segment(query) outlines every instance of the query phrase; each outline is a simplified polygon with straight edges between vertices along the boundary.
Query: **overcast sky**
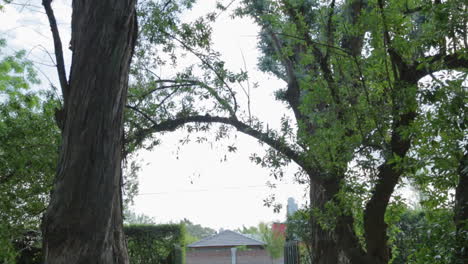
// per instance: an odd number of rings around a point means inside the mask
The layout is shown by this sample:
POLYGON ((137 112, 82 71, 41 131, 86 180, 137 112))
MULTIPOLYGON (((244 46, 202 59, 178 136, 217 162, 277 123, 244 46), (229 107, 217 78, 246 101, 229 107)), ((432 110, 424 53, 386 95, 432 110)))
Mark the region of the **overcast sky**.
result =
MULTIPOLYGON (((262 153, 264 149, 257 141, 247 136, 236 133, 225 141, 200 144, 192 143, 182 146, 178 142, 184 135, 183 130, 161 136, 162 143, 152 151, 140 151, 138 157, 144 165, 139 175, 140 190, 131 209, 139 213, 143 213, 152 217, 159 223, 176 222, 184 218, 201 225, 217 229, 256 225, 261 221, 285 221, 285 209, 287 198, 293 196, 300 205, 306 203, 305 186, 293 182, 293 175, 296 170, 295 166, 289 167, 283 181, 275 181, 269 174, 269 170, 250 163, 249 156, 253 153, 262 153), (265 207, 263 200, 274 193, 278 202, 284 204, 284 209, 278 214, 274 213, 272 208, 265 207), (239 150, 235 153, 227 153, 227 145, 235 144, 239 150), (275 183, 278 187, 273 190, 267 187, 267 182, 275 183)), ((258 52, 256 48, 258 29, 251 20, 245 19, 232 20, 228 11, 219 16, 214 29, 213 38, 216 50, 221 52, 229 68, 235 70, 244 69, 243 52, 252 83, 258 81, 259 87, 252 91, 252 112, 262 120, 268 121, 270 127, 277 127, 281 116, 288 113, 284 105, 273 100, 273 91, 284 86, 282 82, 260 72, 256 67, 258 52)), ((53 53, 53 48, 50 30, 39 0, 27 1, 34 7, 23 7, 19 5, 8 5, 0 16, 0 37, 7 39, 9 52, 20 49, 28 50, 31 61, 35 61, 43 79, 43 86, 48 86, 48 78, 58 87, 57 77, 48 54, 44 50, 53 53)), ((67 48, 70 36, 71 1, 55 0, 53 5, 60 28, 65 54, 66 64, 70 65, 70 53, 67 48)), ((184 20, 195 18, 213 8, 215 0, 199 0, 194 10, 184 15, 184 20)))

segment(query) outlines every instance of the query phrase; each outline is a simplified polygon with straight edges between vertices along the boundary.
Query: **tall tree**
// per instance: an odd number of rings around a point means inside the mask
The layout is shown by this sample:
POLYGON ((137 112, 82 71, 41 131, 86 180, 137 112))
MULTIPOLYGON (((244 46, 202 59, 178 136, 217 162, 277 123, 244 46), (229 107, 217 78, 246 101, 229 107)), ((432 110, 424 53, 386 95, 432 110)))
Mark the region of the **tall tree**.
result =
MULTIPOLYGON (((155 27, 153 21, 160 21, 167 6, 146 5, 147 15, 143 27, 143 44, 139 50, 135 73, 137 92, 132 95, 129 106, 136 121, 130 126, 127 139, 137 145, 141 144, 155 132, 170 131, 185 125, 192 131, 205 131, 211 123, 229 125, 271 147, 265 157, 253 156, 252 160, 273 170, 274 176, 282 176, 281 167, 292 161, 298 164, 310 185, 312 259, 316 263, 338 263, 338 256, 343 252, 351 263, 388 263, 391 258, 386 217, 392 196, 401 178, 410 174, 408 163, 420 157, 410 153, 414 146, 415 122, 427 109, 418 99, 428 90, 419 82, 441 71, 464 70, 468 67, 466 57, 466 4, 461 1, 367 1, 361 0, 337 1, 266 0, 262 1, 245 1, 237 13, 254 19, 261 29, 259 45, 264 55, 260 63, 261 69, 274 75, 286 83, 285 88, 276 91, 277 98, 292 110, 295 123, 283 117, 281 130, 274 131, 253 116, 250 111, 249 89, 243 85, 247 79, 246 72, 235 73, 228 70, 216 52, 210 49, 209 28, 205 23, 217 15, 209 15, 192 23, 174 25, 168 30, 155 27), (163 78, 156 74, 149 59, 152 44, 163 45, 165 50, 172 51, 176 45, 199 58, 200 65, 192 65, 173 79, 163 78), (362 233, 356 232, 356 225, 362 225, 362 233), (247 100, 239 99, 246 94, 247 100), (197 75, 200 69, 204 74, 197 75)), ((217 136, 226 135, 226 129, 222 126, 217 136)), ((171 59, 178 60, 174 51, 171 59)))
POLYGON ((460 164, 458 169, 459 173, 459 180, 458 184, 456 188, 456 192, 454 212, 454 219, 456 227, 456 248, 455 259, 454 263, 466 263, 468 260, 468 252, 467 248, 468 240, 468 150, 465 150, 465 153, 461 159, 460 164))
POLYGON ((62 131, 62 141, 56 178, 49 206, 43 220, 45 263, 129 263, 122 226, 122 197, 121 193, 122 177, 121 171, 123 135, 123 112, 127 96, 128 74, 137 31, 135 6, 136 0, 100 1, 73 1, 72 6, 73 10, 71 24, 72 33, 70 48, 73 52, 69 79, 67 78, 63 58, 62 45, 50 0, 43 0, 42 2, 49 20, 54 41, 57 69, 63 96, 63 107, 56 112, 56 119, 62 131))

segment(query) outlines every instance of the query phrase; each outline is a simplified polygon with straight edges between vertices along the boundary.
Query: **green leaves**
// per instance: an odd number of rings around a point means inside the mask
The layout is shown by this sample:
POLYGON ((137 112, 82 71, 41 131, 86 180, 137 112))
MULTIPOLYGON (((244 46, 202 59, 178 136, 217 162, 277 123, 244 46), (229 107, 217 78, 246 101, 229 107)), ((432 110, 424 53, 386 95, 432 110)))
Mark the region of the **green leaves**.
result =
POLYGON ((238 230, 240 232, 244 234, 253 235, 257 237, 262 241, 266 243, 265 247, 272 260, 277 259, 283 256, 285 240, 284 234, 279 233, 272 228, 272 224, 262 222, 256 227, 254 226, 247 228, 244 225, 243 228, 238 230))
MULTIPOLYGON (((260 29, 258 47, 262 54, 258 68, 286 82, 285 86, 272 91, 278 100, 290 107, 296 120, 282 118, 279 130, 270 128, 251 114, 249 76, 244 69, 239 72, 231 71, 218 52, 212 50, 211 24, 217 17, 213 12, 190 22, 178 18, 185 6, 182 1, 171 1, 167 3, 145 2, 141 5, 141 34, 132 71, 132 79, 127 117, 126 136, 130 152, 146 145, 151 147, 160 142, 151 134, 164 120, 179 120, 182 126, 186 118, 193 115, 222 116, 243 122, 251 129, 259 131, 279 145, 286 145, 301 158, 294 159, 319 182, 335 180, 340 189, 329 194, 330 201, 321 205, 325 209, 313 212, 326 228, 332 231, 338 214, 351 213, 354 217, 354 230, 360 240, 364 237, 363 221, 364 207, 369 200, 379 196, 374 192, 375 184, 389 178, 382 172, 382 165, 390 166, 393 180, 382 202, 391 200, 385 219, 390 226, 389 233, 394 236, 403 201, 391 195, 403 177, 411 180, 424 195, 423 207, 432 210, 454 206, 450 194, 457 182, 456 168, 462 154, 466 136, 466 73, 449 71, 452 66, 445 60, 466 53, 466 3, 454 0, 436 2, 417 0, 375 1, 341 1, 264 0, 260 1, 242 1, 234 14, 241 17, 247 16, 255 20, 260 29), (172 66, 169 71, 162 71, 161 66, 172 66), (190 65, 183 67, 188 60, 190 65)), ((293 159, 283 152, 270 149, 262 156, 255 154, 250 157, 253 162, 271 169, 273 177, 280 179, 284 176, 283 168, 293 159)), ((188 133, 208 131, 209 125, 186 125, 188 133)), ((216 140, 227 136, 228 130, 224 126, 219 128, 216 140)), ((229 9, 224 5, 218 3, 217 8, 223 12, 229 9)), ((226 151, 235 153, 236 145, 229 145, 226 151)), ((197 142, 205 142, 206 137, 198 137, 197 142)), ((386 225, 382 225, 382 234, 386 233, 386 225)))
MULTIPOLYGON (((18 104, 22 103, 24 107, 32 108, 37 101, 33 96, 29 96, 23 92, 28 90, 31 84, 39 84, 39 80, 31 62, 25 59, 25 50, 17 52, 13 55, 3 57, 0 61, 0 92, 10 100, 16 100, 18 104)), ((0 55, 2 55, 1 49, 5 44, 4 40, 0 44, 0 55)))
POLYGON ((180 258, 184 256, 183 251, 176 255, 174 251, 179 250, 185 246, 185 229, 183 224, 169 224, 167 225, 130 225, 124 227, 124 232, 127 238, 129 258, 132 263, 146 263, 150 264, 167 263, 183 263, 182 259, 175 260, 174 258, 180 258))
POLYGON ((8 263, 13 260, 17 252, 23 248, 13 248, 13 241, 21 240, 24 232, 28 230, 35 230, 39 229, 40 218, 48 203, 48 195, 51 189, 56 166, 60 136, 53 117, 55 109, 58 105, 58 101, 51 94, 39 92, 29 92, 30 85, 39 83, 31 62, 25 59, 25 53, 21 51, 12 56, 3 57, 0 61, 0 196, 0 253, 0 261, 8 263))
POLYGON ((422 210, 406 209, 401 215, 400 219, 395 226, 398 230, 394 237, 395 253, 394 259, 392 263, 398 264, 407 263, 411 264, 436 263, 450 263, 454 247, 454 235, 455 227, 452 221, 453 213, 446 209, 434 210, 428 211, 422 210))

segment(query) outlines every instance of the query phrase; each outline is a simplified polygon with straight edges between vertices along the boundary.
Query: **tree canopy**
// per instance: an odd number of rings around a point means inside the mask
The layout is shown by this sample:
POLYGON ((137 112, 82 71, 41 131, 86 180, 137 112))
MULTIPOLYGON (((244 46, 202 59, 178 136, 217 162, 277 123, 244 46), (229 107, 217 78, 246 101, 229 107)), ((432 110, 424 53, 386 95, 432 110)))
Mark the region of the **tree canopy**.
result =
MULTIPOLYGON (((461 1, 326 1, 243 1, 233 15, 252 18, 260 27, 259 48, 263 55, 259 62, 259 68, 284 81, 284 88, 275 90, 277 99, 291 109, 293 120, 283 117, 281 129, 275 130, 253 116, 249 107, 248 72, 234 72, 227 69, 219 54, 211 48, 209 22, 216 18, 215 12, 189 23, 175 21, 167 28, 157 27, 159 21, 166 21, 168 8, 177 9, 177 4, 163 5, 143 3, 142 31, 134 67, 136 97, 129 101, 129 107, 142 122, 134 125, 129 138, 139 145, 157 132, 170 131, 183 126, 189 131, 205 131, 215 122, 223 125, 216 131, 219 137, 226 135, 227 125, 253 137, 271 148, 264 157, 252 156, 253 161, 272 170, 274 177, 283 176, 282 166, 294 161, 301 169, 299 173, 310 184, 313 238, 313 248, 320 263, 336 263, 338 255, 343 254, 353 263, 387 263, 393 256, 389 247, 388 226, 392 224, 392 213, 400 200, 394 191, 407 179, 421 187, 422 192, 432 192, 441 198, 449 196, 463 178, 459 168, 464 166, 466 133, 463 125, 466 120, 466 91, 466 5, 461 1), (155 73, 162 62, 177 64, 178 52, 191 54, 199 61, 169 78, 155 73), (445 151, 440 148, 429 150, 431 146, 440 144, 450 149, 445 151), (170 56, 154 56, 159 50, 168 51, 170 56), (436 151, 442 151, 447 158, 441 158, 436 151), (427 173, 427 168, 436 174, 427 173)), ((427 202, 443 206, 442 200, 428 196, 427 202)), ((465 199, 458 191, 458 208, 463 208, 465 199)), ((454 208, 455 200, 445 199, 445 205, 454 208)), ((220 13, 229 7, 221 4, 218 8, 220 13)))
MULTIPOLYGON (((298 164, 299 170, 293 177, 309 186, 309 204, 297 221, 305 221, 312 263, 389 263, 396 260, 422 264, 430 258, 435 263, 464 263, 467 258, 468 234, 467 230, 468 208, 467 82, 468 55, 467 30, 467 3, 460 0, 435 1, 413 0, 352 0, 340 1, 290 0, 220 1, 212 12, 189 21, 181 18, 186 10, 199 3, 192 1, 148 1, 139 1, 137 8, 139 33, 130 70, 130 80, 123 127, 123 156, 128 155, 142 148, 152 149, 159 144, 157 133, 167 133, 183 127, 189 133, 213 131, 216 140, 226 137, 234 130, 254 138, 267 147, 265 155, 253 154, 250 158, 254 163, 270 169, 274 178, 286 177, 284 167, 290 163, 298 164), (258 27, 259 69, 277 79, 279 87, 270 87, 280 105, 288 108, 290 115, 278 116, 280 127, 271 127, 252 112, 251 89, 263 84, 252 84, 246 68, 238 71, 229 69, 221 54, 214 49, 211 37, 213 26, 220 14, 226 12, 237 18, 251 19, 258 27), (410 229, 401 220, 444 235, 444 239, 427 238, 432 242, 412 253, 403 252, 402 248, 409 240, 424 241, 421 237, 402 237, 397 235, 410 229), (408 214, 406 202, 396 191, 407 183, 420 193, 423 216, 408 214), (168 72, 159 70, 168 66, 168 72)), ((30 66, 21 63, 23 54, 18 54, 12 63, 7 59, 0 64, 0 81, 5 80, 16 88, 4 88, 10 98, 4 106, 14 110, 15 100, 28 106, 28 113, 42 113, 32 109, 37 100, 13 91, 24 87, 25 80, 15 77, 30 66)), ((57 56, 58 70, 66 106, 69 98, 63 60, 57 56)), ((23 121, 22 113, 4 117, 23 121)), ((6 134, 13 144, 19 144, 16 135, 6 134)), ((28 164, 18 160, 14 162, 22 171, 28 164)), ((27 122, 19 121, 17 129, 31 129, 19 126, 27 122)), ((208 138, 198 137, 196 141, 203 143, 208 138)), ((227 151, 237 151, 234 144, 227 151)))

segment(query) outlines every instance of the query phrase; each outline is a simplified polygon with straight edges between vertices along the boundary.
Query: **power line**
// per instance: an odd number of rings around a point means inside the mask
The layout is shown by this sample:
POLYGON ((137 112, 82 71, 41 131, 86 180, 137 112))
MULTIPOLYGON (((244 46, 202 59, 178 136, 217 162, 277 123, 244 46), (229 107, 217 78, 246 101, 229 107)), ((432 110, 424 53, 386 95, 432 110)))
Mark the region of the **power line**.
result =
MULTIPOLYGON (((135 196, 157 195, 167 194, 178 193, 186 193, 207 192, 213 191, 232 190, 252 189, 257 188, 272 188, 271 186, 267 185, 250 185, 248 186, 234 186, 217 188, 213 188, 195 189, 191 190, 191 189, 180 190, 170 191, 160 192, 140 193, 135 196)), ((294 185, 290 183, 280 183, 278 184, 274 184, 275 186, 278 185, 294 185)))

